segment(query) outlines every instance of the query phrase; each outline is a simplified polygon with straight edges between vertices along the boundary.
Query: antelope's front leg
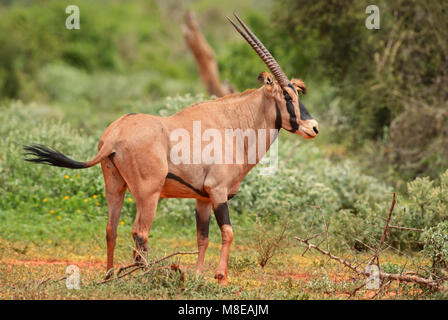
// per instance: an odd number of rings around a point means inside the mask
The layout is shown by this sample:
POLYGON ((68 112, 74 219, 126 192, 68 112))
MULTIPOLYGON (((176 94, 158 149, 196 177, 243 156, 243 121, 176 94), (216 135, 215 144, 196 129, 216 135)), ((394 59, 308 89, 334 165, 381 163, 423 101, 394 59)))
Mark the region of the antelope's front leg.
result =
POLYGON ((204 262, 205 257, 205 253, 207 249, 209 242, 208 233, 209 235, 209 226, 211 210, 211 203, 206 201, 198 200, 196 202, 195 216, 196 216, 197 241, 198 251, 199 251, 196 268, 196 274, 201 274, 204 262))
POLYGON ((219 263, 215 277, 220 285, 226 285, 228 281, 227 279, 228 271, 228 263, 230 248, 231 244, 233 240, 233 232, 232 227, 230 221, 229 212, 227 202, 219 204, 214 209, 214 213, 222 235, 222 241, 221 254, 219 263))

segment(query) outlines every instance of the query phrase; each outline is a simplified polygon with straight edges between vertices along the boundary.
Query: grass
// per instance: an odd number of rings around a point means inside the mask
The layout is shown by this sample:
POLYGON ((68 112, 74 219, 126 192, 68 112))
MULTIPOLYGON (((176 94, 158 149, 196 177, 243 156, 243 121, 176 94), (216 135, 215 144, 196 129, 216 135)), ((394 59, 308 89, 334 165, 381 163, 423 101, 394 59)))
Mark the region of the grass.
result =
MULTIPOLYGON (((136 274, 104 284, 98 284, 105 275, 104 259, 105 253, 104 246, 95 239, 85 239, 82 246, 74 246, 66 241, 57 246, 45 244, 41 246, 29 245, 1 240, 0 285, 0 299, 295 299, 347 299, 360 282, 351 280, 351 274, 338 265, 316 254, 301 255, 303 248, 297 245, 276 257, 264 268, 256 264, 256 251, 249 246, 245 246, 237 232, 229 264, 229 285, 225 287, 219 286, 213 276, 219 257, 219 242, 213 241, 208 249, 204 274, 200 278, 194 274, 195 256, 184 256, 180 258, 174 258, 168 263, 177 262, 186 275, 185 283, 181 280, 178 274, 162 269, 155 270, 146 275, 136 274), (64 280, 52 281, 65 276, 67 266, 72 264, 79 267, 81 279, 80 290, 68 290, 64 280)), ((187 239, 161 238, 153 237, 150 241, 150 255, 154 258, 179 250, 195 250, 194 238, 187 239)), ((395 286, 376 297, 382 299, 399 298, 403 299, 428 298, 419 287, 401 285, 399 293, 395 286)), ((117 252, 118 266, 131 263, 130 236, 124 229, 120 230, 117 252)), ((391 265, 401 266, 405 261, 403 257, 387 254, 386 258, 391 265)), ((352 298, 357 299, 365 299, 373 296, 374 291, 361 290, 352 298)))
MULTIPOLYGON (((0 130, 3 138, 0 144, 0 299, 165 299, 344 299, 360 282, 352 280, 346 270, 316 254, 301 255, 303 249, 291 239, 295 235, 302 236, 313 226, 316 233, 322 230, 325 221, 331 223, 330 231, 333 247, 344 255, 363 255, 347 249, 354 235, 361 238, 381 234, 374 227, 389 204, 390 187, 374 178, 363 174, 355 162, 348 160, 333 161, 335 148, 329 148, 325 143, 304 141, 293 135, 282 133, 279 140, 279 168, 274 176, 259 176, 256 168, 246 177, 237 196, 230 201, 231 218, 235 237, 229 265, 229 287, 221 288, 213 278, 219 255, 220 234, 213 217, 204 277, 197 278, 193 273, 196 258, 188 255, 176 261, 186 273, 186 282, 181 282, 177 275, 163 270, 156 270, 146 275, 137 274, 102 285, 94 285, 105 276, 105 230, 107 214, 103 180, 99 166, 80 171, 75 171, 26 163, 22 160, 21 145, 37 142, 54 147, 76 159, 85 160, 94 157, 97 140, 105 126, 124 110, 116 110, 109 114, 92 111, 92 115, 74 112, 68 104, 25 104, 18 102, 0 105, 2 116, 0 130), (263 268, 257 264, 260 257, 260 238, 272 239, 286 220, 289 224, 286 232, 288 239, 263 268), (65 269, 70 264, 79 265, 82 282, 81 290, 67 290, 64 281, 49 281, 65 276, 65 269)), ((175 251, 195 251, 194 200, 168 199, 160 202, 149 240, 151 259, 159 258, 175 251)), ((116 251, 116 265, 125 265, 131 263, 131 229, 135 214, 135 205, 132 195, 127 193, 118 229, 119 235, 116 251)), ((140 101, 127 111, 167 115, 205 97, 187 95, 162 100, 151 104, 140 101)), ((394 287, 376 298, 441 298, 416 288, 402 286, 397 294, 394 287)), ((403 266, 403 256, 390 254, 383 260, 391 266, 403 266)), ((354 298, 370 298, 373 292, 361 291, 354 298)))

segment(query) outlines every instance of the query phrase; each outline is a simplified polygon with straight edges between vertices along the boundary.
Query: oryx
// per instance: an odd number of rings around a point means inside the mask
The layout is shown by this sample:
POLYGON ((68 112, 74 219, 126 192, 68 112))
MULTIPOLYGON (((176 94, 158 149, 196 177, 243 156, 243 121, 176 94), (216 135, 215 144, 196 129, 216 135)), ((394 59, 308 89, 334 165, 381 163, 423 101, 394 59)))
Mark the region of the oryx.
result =
MULTIPOLYGON (((243 131, 248 129, 285 130, 298 134, 307 139, 316 137, 318 133, 318 123, 312 118, 299 98, 299 93, 306 93, 305 83, 297 79, 288 80, 276 60, 239 17, 235 15, 244 30, 227 18, 256 52, 274 75, 264 72, 258 78, 264 85, 259 88, 192 105, 171 116, 163 117, 144 114, 127 114, 112 123, 101 136, 98 146, 98 153, 91 161, 79 162, 71 159, 59 152, 41 145, 24 146, 27 161, 74 169, 88 168, 101 162, 104 177, 109 218, 106 229, 107 239, 107 271, 113 269, 113 257, 117 234, 117 227, 127 188, 135 199, 137 211, 132 233, 137 249, 143 253, 147 252, 148 234, 154 219, 159 198, 196 198, 196 216, 198 255, 196 271, 201 273, 208 242, 209 220, 212 208, 222 235, 221 255, 215 278, 222 284, 227 284, 228 262, 229 252, 233 237, 227 201, 236 194, 243 179, 265 153, 258 154, 255 163, 249 163, 246 156, 243 163, 231 163, 201 162, 197 163, 173 162, 171 150, 179 142, 172 139, 172 133, 179 129, 190 134, 192 142, 194 121, 200 121, 202 130, 213 129, 215 133, 224 136, 226 129, 239 129, 243 131)), ((262 144, 267 151, 272 142, 270 134, 261 135, 256 131, 258 148, 262 144)), ((245 155, 254 142, 249 139, 238 146, 233 152, 242 151, 245 155)))

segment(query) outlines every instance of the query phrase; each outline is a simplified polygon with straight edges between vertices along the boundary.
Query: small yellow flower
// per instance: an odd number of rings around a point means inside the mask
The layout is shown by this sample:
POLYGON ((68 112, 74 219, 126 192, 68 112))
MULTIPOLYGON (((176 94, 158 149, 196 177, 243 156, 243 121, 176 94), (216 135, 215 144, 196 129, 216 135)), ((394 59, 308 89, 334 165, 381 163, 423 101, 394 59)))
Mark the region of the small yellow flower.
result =
POLYGON ((65 175, 64 176, 65 179, 69 179, 70 176, 67 174, 65 175))
POLYGON ((132 203, 133 201, 134 200, 130 197, 127 199, 129 200, 127 201, 132 203))
POLYGON ((44 198, 43 201, 45 203, 49 200, 46 198, 44 198))
POLYGON ((70 198, 68 196, 64 196, 64 200, 68 200, 70 198))
POLYGON ((101 194, 103 195, 101 196, 106 197, 106 194, 104 193, 101 194))
POLYGON ((60 216, 58 216, 57 219, 60 220, 63 218, 60 216))
POLYGON ((120 225, 124 225, 125 223, 126 222, 122 221, 121 220, 120 225))
POLYGON ((93 195, 93 199, 97 199, 97 195, 93 195))
POLYGON ((94 203, 97 205, 97 207, 100 203, 98 201, 94 203))
POLYGON ((50 244, 52 243, 52 240, 48 240, 47 243, 50 244))
POLYGON ((81 214, 81 210, 78 209, 77 211, 80 215, 81 214))
POLYGON ((86 198, 85 200, 84 198, 84 202, 86 202, 86 203, 90 200, 86 198))
POLYGON ((50 210, 50 213, 53 214, 55 213, 55 210, 51 209, 53 210, 50 210))

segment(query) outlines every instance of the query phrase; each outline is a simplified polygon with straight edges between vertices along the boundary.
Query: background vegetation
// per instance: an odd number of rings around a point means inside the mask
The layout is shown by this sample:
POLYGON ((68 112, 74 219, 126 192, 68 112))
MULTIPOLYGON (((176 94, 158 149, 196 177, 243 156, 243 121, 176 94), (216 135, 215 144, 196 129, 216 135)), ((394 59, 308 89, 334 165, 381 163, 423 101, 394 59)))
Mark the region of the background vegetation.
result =
MULTIPOLYGON (((279 141, 279 171, 273 176, 261 176, 256 168, 245 180, 239 193, 231 202, 232 222, 236 231, 236 247, 245 247, 251 254, 236 253, 231 263, 234 270, 254 269, 275 241, 280 256, 298 254, 289 239, 293 236, 322 231, 328 226, 332 247, 343 252, 362 254, 380 237, 393 190, 399 192, 396 212, 391 223, 424 231, 391 230, 388 244, 424 262, 428 270, 443 274, 447 269, 448 146, 448 46, 447 3, 442 1, 377 1, 381 11, 381 30, 365 29, 366 1, 255 1, 159 1, 0 1, 0 133, 0 250, 0 259, 7 260, 12 252, 21 259, 33 257, 35 246, 52 256, 69 259, 89 254, 98 248, 98 259, 104 259, 104 229, 107 219, 103 182, 100 167, 79 171, 31 165, 22 161, 21 146, 35 141, 52 146, 76 159, 85 160, 94 156, 98 138, 108 124, 124 113, 133 112, 169 115, 195 102, 207 99, 192 57, 182 39, 181 25, 185 8, 191 8, 196 14, 206 38, 215 50, 222 78, 241 90, 258 86, 256 76, 266 68, 224 19, 236 9, 274 54, 288 75, 304 78, 310 91, 303 99, 313 116, 319 120, 322 134, 317 140, 305 141, 283 132, 279 141), (65 28, 65 6, 76 3, 81 10, 81 29, 70 31, 65 28)), ((158 252, 166 240, 191 241, 195 240, 194 200, 162 200, 149 238, 158 252)), ((312 280, 304 287, 295 280, 269 289, 273 298, 304 298, 302 291, 324 292, 331 286, 337 286, 333 280, 320 277, 312 280)), ((119 260, 129 259, 130 231, 136 211, 132 196, 127 194, 120 224, 120 236, 124 239, 118 249, 119 260)), ((237 288, 219 292, 208 285, 196 296, 193 282, 184 297, 231 296, 237 288)), ((163 289, 167 297, 174 297, 163 280, 148 295, 163 289)), ((211 240, 219 244, 219 232, 212 227, 211 240)), ((262 297, 266 292, 256 290, 245 297, 262 297)), ((384 265, 388 269, 402 268, 399 254, 397 264, 384 265)), ((144 290, 136 284, 125 292, 144 290)), ((25 291, 8 296, 26 297, 25 291)))

